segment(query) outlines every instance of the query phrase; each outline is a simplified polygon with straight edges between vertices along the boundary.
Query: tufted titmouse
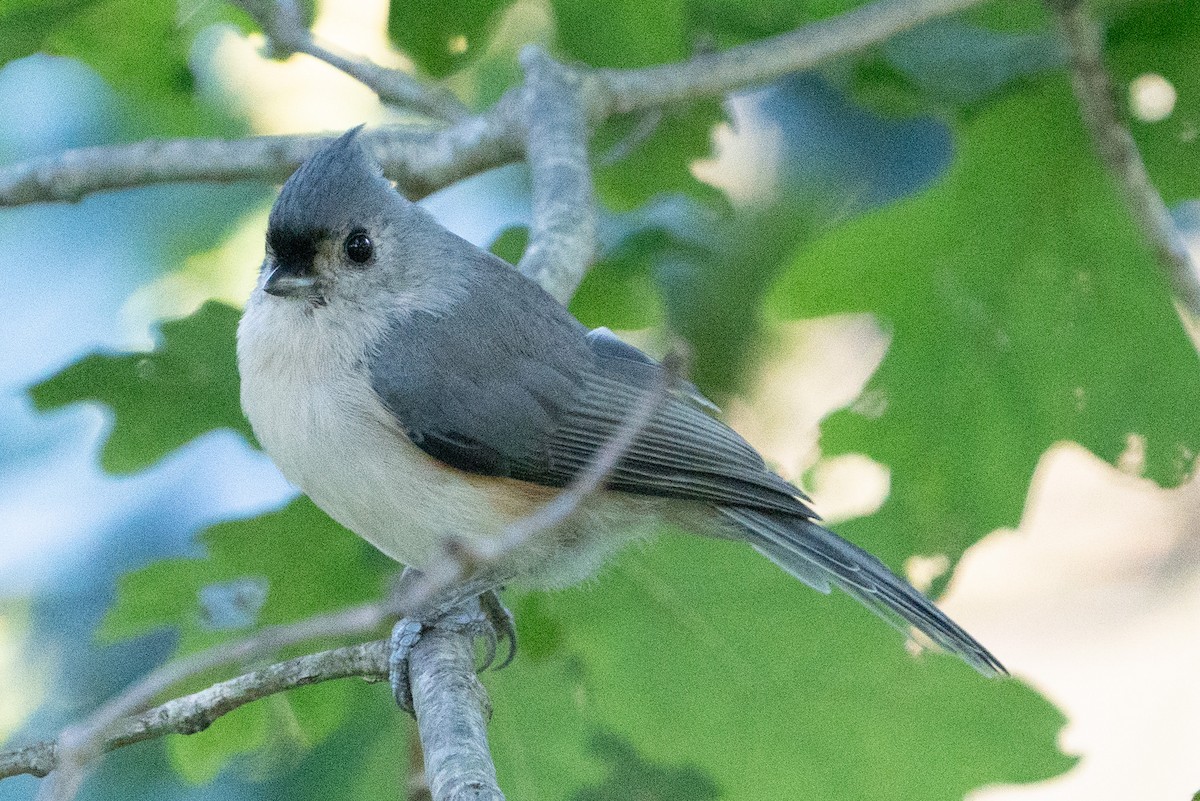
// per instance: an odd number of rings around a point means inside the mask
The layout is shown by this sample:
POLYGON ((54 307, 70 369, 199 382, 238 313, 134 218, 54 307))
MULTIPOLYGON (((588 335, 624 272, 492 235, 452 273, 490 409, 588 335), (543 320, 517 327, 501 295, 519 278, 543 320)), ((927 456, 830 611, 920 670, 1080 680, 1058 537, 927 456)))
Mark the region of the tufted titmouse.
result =
MULTIPOLYGON (((328 514, 399 562, 419 570, 437 556, 446 537, 492 539, 554 497, 620 429, 631 411, 660 379, 663 367, 603 329, 589 331, 543 290, 508 264, 449 232, 393 188, 356 138, 357 128, 322 148, 288 179, 269 217, 266 257, 237 333, 242 405, 259 441, 286 476, 328 514)), ((594 573, 606 557, 657 523, 667 522, 704 535, 743 540, 811 587, 825 593, 835 584, 905 632, 911 625, 985 675, 1003 674, 1002 665, 980 644, 874 557, 819 525, 800 490, 768 469, 755 449, 708 412, 711 406, 691 385, 672 391, 596 493, 564 525, 542 532, 494 567, 472 593, 509 581, 545 588, 568 586, 594 573)), ((419 624, 396 642, 411 644, 419 624)))

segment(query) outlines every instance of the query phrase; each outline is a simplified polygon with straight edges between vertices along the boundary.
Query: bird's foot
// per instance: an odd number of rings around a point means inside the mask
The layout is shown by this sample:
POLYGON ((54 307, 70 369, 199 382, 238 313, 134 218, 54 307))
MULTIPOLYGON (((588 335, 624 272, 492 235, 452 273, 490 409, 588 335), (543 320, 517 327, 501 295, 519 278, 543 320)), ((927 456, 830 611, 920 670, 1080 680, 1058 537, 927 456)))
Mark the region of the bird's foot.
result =
POLYGON ((485 654, 486 658, 480 669, 481 671, 493 666, 496 654, 497 641, 508 643, 506 657, 493 668, 500 671, 512 663, 517 651, 517 635, 514 616, 510 610, 504 606, 496 591, 489 590, 481 595, 479 599, 480 607, 489 624, 490 646, 485 654))
POLYGON ((495 668, 502 669, 511 663, 516 653, 516 633, 514 619, 510 611, 504 607, 497 594, 489 590, 453 612, 429 622, 406 618, 401 619, 394 627, 390 639, 389 678, 394 698, 401 709, 413 714, 413 702, 410 681, 409 659, 424 630, 431 627, 465 633, 484 640, 484 657, 478 670, 482 672, 495 664, 499 643, 507 640, 507 655, 495 668))

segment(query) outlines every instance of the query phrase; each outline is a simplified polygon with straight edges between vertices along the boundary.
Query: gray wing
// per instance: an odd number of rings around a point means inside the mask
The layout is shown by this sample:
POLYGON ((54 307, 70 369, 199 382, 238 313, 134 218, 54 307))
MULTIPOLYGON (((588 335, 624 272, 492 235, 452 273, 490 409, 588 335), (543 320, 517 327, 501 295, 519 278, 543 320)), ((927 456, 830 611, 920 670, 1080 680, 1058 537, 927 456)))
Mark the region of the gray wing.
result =
MULTIPOLYGON (((397 320, 370 357, 372 383, 381 400, 416 445, 447 464, 470 472, 509 477, 551 486, 562 486, 593 462, 597 451, 613 438, 661 378, 661 366, 604 330, 589 332, 550 297, 507 266, 481 254, 480 286, 446 314, 413 314, 397 320)), ((768 470, 759 454, 732 430, 705 412, 711 404, 690 385, 665 399, 606 480, 612 490, 710 502, 760 551, 814 588, 827 592, 833 582, 901 629, 910 623, 987 675, 1003 674, 1003 666, 983 647, 877 559, 818 525, 800 490, 768 470)))
MULTIPOLYGON (((662 367, 602 328, 590 333, 559 304, 505 264, 490 264, 482 253, 474 290, 444 314, 418 312, 398 318, 370 355, 371 383, 381 400, 416 446, 445 463, 468 472, 509 477, 550 486, 563 486, 591 463, 597 451, 619 433, 631 414, 658 382, 662 367)), ((607 479, 608 488, 634 493, 685 498, 814 517, 797 488, 768 470, 759 454, 732 430, 705 412, 712 404, 689 384, 666 399, 607 479)))

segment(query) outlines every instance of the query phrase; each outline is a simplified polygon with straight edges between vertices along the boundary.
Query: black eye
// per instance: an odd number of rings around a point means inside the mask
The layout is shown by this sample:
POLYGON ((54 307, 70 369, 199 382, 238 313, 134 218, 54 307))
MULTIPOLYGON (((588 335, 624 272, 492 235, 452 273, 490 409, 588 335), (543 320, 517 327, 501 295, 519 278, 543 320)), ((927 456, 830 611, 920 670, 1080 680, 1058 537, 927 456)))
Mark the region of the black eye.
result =
POLYGON ((349 259, 354 262, 360 264, 366 263, 373 254, 373 244, 369 236, 364 232, 358 231, 350 234, 345 241, 344 248, 346 254, 349 259))

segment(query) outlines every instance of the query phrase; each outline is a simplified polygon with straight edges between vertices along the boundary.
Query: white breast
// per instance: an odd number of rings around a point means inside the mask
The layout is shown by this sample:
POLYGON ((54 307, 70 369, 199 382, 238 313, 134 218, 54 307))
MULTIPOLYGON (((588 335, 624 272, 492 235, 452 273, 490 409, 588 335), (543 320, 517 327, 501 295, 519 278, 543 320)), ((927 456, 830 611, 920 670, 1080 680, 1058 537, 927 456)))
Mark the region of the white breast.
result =
MULTIPOLYGON (((331 517, 401 563, 422 568, 442 552, 442 544, 451 536, 475 541, 492 539, 558 492, 517 481, 468 475, 439 463, 414 446, 372 391, 365 363, 365 349, 385 325, 382 320, 364 319, 361 309, 312 308, 255 292, 238 329, 238 347, 242 406, 258 439, 283 473, 331 517)), ((632 539, 647 535, 663 512, 661 499, 603 492, 591 497, 567 523, 551 531, 540 532, 497 567, 498 574, 530 586, 562 588, 592 575, 610 554, 632 539)))
POLYGON ((238 348, 242 405, 258 440, 284 474, 330 516, 400 562, 419 567, 426 564, 446 535, 493 537, 507 521, 496 513, 485 489, 467 477, 434 461, 411 443, 382 406, 370 386, 365 366, 364 350, 380 323, 327 308, 311 310, 301 304, 256 293, 239 325, 238 348))

